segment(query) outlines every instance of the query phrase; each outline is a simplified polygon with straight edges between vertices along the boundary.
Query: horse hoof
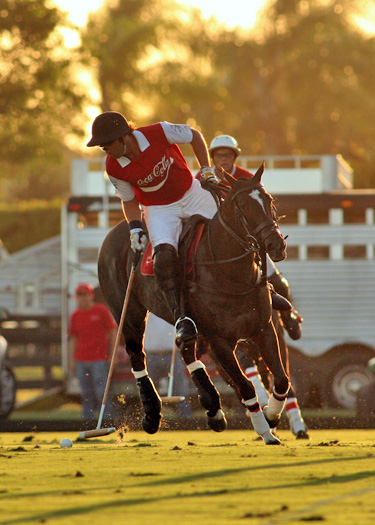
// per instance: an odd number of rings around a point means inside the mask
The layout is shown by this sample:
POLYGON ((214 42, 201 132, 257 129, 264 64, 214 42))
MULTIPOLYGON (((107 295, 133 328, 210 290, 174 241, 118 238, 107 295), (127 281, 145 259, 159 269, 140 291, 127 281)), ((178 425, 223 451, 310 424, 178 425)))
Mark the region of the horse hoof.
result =
POLYGON ((145 432, 149 434, 154 434, 159 430, 161 423, 161 417, 160 415, 158 419, 151 418, 147 415, 146 414, 142 421, 142 426, 145 432))
POLYGON ((272 440, 265 441, 265 444, 268 445, 281 445, 281 443, 279 439, 277 438, 275 438, 272 440))
POLYGON ((227 429, 227 421, 224 412, 220 409, 219 409, 214 417, 207 416, 207 423, 210 428, 214 431, 217 432, 221 432, 227 429))
POLYGON ((297 440, 309 440, 310 438, 310 437, 307 431, 305 431, 301 430, 297 432, 296 437, 297 440))
POLYGON ((267 417, 267 411, 268 405, 265 405, 263 408, 263 413, 268 424, 271 429, 276 428, 280 422, 281 418, 281 415, 275 416, 275 417, 271 419, 267 417))
POLYGON ((262 437, 266 445, 281 445, 281 442, 270 430, 263 434, 262 433, 262 437))

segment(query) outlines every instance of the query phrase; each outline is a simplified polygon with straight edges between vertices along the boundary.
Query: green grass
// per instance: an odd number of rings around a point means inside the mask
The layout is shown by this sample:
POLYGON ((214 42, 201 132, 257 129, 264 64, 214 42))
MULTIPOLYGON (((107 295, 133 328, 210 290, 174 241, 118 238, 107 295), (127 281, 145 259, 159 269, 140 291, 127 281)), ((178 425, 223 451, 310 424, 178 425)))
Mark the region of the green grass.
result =
POLYGON ((375 430, 341 430, 311 431, 311 441, 297 441, 289 431, 279 431, 284 446, 266 446, 255 439, 254 431, 232 431, 216 434, 211 431, 172 432, 162 431, 152 437, 142 432, 119 433, 103 438, 78 442, 76 433, 0 434, 0 524, 46 523, 62 525, 116 523, 135 525, 257 524, 266 525, 318 521, 328 525, 367 525, 375 523, 375 430), (72 449, 61 449, 58 444, 63 437, 69 437, 75 441, 72 449))

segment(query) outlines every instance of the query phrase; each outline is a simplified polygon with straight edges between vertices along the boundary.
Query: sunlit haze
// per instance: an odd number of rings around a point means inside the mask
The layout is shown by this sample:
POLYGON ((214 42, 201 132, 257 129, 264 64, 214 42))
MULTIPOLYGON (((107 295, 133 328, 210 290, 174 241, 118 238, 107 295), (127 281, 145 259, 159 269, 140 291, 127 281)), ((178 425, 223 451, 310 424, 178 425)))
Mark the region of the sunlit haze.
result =
MULTIPOLYGON (((213 15, 221 22, 232 28, 236 26, 251 27, 255 24, 257 11, 264 6, 266 0, 231 0, 228 2, 219 2, 216 0, 179 0, 180 4, 187 6, 198 8, 201 10, 204 17, 208 18, 213 15)), ((81 26, 85 24, 88 13, 96 10, 103 4, 103 0, 54 0, 54 4, 58 6, 61 10, 68 12, 70 20, 75 24, 81 26)))
MULTIPOLYGON (((232 0, 228 3, 215 0, 177 0, 181 5, 194 8, 199 8, 202 12, 203 17, 207 19, 214 16, 222 23, 231 29, 237 26, 241 26, 245 28, 250 28, 255 24, 257 13, 265 4, 267 0, 232 0)), ((87 20, 88 14, 97 10, 104 4, 103 0, 50 0, 60 9, 68 13, 68 17, 71 22, 78 26, 84 26, 87 20)), ((62 29, 62 33, 64 37, 65 43, 68 47, 74 47, 79 45, 79 36, 77 32, 67 29, 62 29)), ((97 114, 97 107, 90 107, 86 109, 91 118, 97 114)), ((95 88, 93 85, 91 94, 95 101, 95 88)), ((87 85, 91 83, 86 79, 81 80, 87 85)), ((90 74, 84 71, 81 75, 86 74, 90 74)))

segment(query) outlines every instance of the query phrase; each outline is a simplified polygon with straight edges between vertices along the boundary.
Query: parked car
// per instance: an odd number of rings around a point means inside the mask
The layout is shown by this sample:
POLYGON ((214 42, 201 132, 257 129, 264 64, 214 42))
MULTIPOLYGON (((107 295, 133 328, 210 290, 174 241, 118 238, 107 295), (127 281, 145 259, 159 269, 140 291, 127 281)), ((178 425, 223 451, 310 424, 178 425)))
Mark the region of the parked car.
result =
POLYGON ((0 419, 4 419, 7 418, 13 409, 15 404, 17 387, 12 365, 7 356, 7 351, 8 345, 6 339, 0 334, 0 419))

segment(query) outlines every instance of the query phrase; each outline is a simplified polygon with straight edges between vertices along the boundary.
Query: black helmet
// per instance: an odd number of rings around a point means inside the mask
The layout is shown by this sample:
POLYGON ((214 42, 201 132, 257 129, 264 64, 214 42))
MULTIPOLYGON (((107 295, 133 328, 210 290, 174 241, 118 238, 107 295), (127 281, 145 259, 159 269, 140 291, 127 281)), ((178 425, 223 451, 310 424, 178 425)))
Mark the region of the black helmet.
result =
POLYGON ((132 131, 125 117, 120 113, 111 111, 107 111, 97 116, 94 121, 92 127, 92 136, 90 140, 87 144, 88 147, 98 146, 115 140, 132 131))

